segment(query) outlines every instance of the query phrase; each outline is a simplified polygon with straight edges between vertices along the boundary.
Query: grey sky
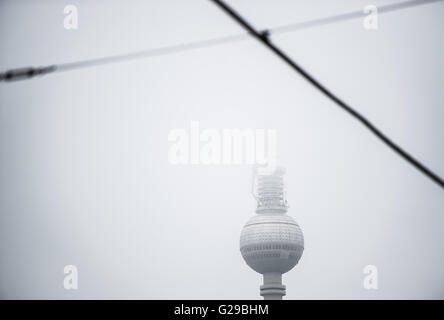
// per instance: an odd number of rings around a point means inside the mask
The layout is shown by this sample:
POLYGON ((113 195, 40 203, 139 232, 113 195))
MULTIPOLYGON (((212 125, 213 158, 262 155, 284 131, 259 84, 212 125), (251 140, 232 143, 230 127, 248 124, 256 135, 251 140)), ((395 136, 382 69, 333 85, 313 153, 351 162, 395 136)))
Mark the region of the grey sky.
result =
MULTIPOLYGON (((441 234, 444 221, 444 191, 379 142, 375 137, 254 40, 249 40, 205 49, 51 75, 22 82, 0 84, 0 298, 247 299, 258 299, 261 276, 248 268, 239 253, 239 236, 243 225, 254 214, 255 202, 250 194, 251 168, 247 166, 174 166, 168 163, 168 132, 175 128, 189 128, 191 120, 198 120, 204 128, 272 128, 277 130, 279 164, 285 166, 289 214, 297 220, 305 235, 305 251, 298 265, 283 277, 288 299, 323 299, 444 298, 444 242, 441 234), (66 291, 62 286, 64 265, 73 264, 79 268, 79 291, 66 291), (363 289, 363 267, 371 263, 379 267, 379 291, 363 289)), ((365 30, 360 19, 276 36, 272 40, 336 94, 370 118, 383 131, 438 174, 444 176, 443 39, 444 3, 437 3, 380 15, 378 32, 365 30)), ((235 34, 244 31, 208 0, 177 1, 11 1, 0 1, 0 70, 74 61, 235 34), (69 32, 63 28, 63 6, 74 3, 79 9, 79 30, 69 32)), ((369 4, 383 5, 396 1, 351 1, 232 0, 228 1, 259 29, 358 10, 369 4)))

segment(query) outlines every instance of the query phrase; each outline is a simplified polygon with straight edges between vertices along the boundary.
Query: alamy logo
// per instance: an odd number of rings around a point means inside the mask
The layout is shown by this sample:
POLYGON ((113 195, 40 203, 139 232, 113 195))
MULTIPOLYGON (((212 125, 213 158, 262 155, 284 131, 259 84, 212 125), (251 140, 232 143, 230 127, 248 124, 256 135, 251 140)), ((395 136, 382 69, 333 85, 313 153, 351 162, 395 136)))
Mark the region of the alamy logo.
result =
POLYGON ((78 288, 78 271, 76 266, 74 265, 66 265, 64 268, 64 272, 65 276, 63 281, 63 285, 66 290, 77 290, 78 288))
POLYGON ((365 7, 363 11, 366 16, 363 21, 363 25, 366 30, 377 30, 378 28, 378 10, 376 6, 374 5, 369 5, 365 7))
POLYGON ((376 266, 372 265, 366 265, 363 270, 364 274, 367 274, 364 279, 364 280, 363 284, 365 289, 370 290, 372 289, 377 290, 378 288, 378 271, 376 266))
POLYGON ((64 28, 68 30, 74 29, 74 30, 78 29, 78 11, 76 6, 74 5, 68 5, 64 7, 64 14, 66 15, 64 19, 64 28))
POLYGON ((168 141, 174 143, 169 147, 168 158, 170 163, 176 165, 199 164, 209 165, 210 164, 218 165, 243 164, 256 164, 261 166, 260 170, 264 174, 272 174, 276 167, 276 130, 272 129, 225 129, 219 130, 212 128, 200 130, 199 121, 191 121, 189 133, 187 130, 178 128, 171 130, 168 136, 168 141))

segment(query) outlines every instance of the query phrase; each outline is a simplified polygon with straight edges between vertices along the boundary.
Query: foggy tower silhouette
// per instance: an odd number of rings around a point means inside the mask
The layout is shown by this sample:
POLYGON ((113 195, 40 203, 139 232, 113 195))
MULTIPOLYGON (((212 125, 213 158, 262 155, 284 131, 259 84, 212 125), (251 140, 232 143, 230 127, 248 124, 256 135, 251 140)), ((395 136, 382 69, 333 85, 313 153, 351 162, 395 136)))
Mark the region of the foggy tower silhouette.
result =
POLYGON ((260 173, 256 167, 253 178, 253 195, 257 202, 256 215, 249 219, 243 228, 240 238, 240 251, 248 266, 257 272, 263 274, 263 283, 260 287, 260 295, 267 299, 280 300, 286 293, 286 287, 282 283, 282 275, 292 269, 298 262, 302 255, 304 248, 304 240, 302 230, 293 218, 286 214, 288 206, 285 196, 283 177, 286 169, 279 167, 270 175, 260 173))

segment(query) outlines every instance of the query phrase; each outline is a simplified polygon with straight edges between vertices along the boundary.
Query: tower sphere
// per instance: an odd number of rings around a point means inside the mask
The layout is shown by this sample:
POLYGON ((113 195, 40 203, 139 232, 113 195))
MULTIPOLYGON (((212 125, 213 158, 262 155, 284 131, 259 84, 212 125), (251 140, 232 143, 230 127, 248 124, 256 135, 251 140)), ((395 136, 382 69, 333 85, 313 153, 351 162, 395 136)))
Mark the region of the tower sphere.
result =
POLYGON ((304 240, 302 231, 293 218, 285 214, 267 213, 269 214, 262 213, 250 218, 242 230, 240 240, 240 250, 242 255, 248 266, 257 272, 262 274, 269 273, 285 273, 292 269, 298 262, 302 255, 304 248, 304 240))

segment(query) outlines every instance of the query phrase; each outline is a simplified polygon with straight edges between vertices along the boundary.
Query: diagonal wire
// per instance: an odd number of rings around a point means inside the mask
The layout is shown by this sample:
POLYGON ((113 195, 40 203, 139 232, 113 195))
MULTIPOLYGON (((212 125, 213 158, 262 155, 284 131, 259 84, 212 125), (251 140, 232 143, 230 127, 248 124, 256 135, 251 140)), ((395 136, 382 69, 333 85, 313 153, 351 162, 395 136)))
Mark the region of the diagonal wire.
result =
MULTIPOLYGON (((308 21, 296 23, 273 27, 270 31, 271 34, 278 34, 296 31, 335 23, 354 19, 361 18, 365 16, 365 14, 363 10, 359 11, 355 11, 347 13, 326 17, 321 18, 308 21)), ((413 0, 381 6, 376 6, 378 14, 401 10, 422 5, 444 1, 442 0, 413 0)))
POLYGON ((147 50, 131 53, 98 58, 67 63, 58 64, 42 67, 32 67, 16 69, 13 69, 0 74, 0 81, 14 81, 27 79, 39 75, 57 72, 62 72, 102 65, 128 61, 132 60, 158 56, 199 49, 201 48, 212 47, 228 43, 249 39, 248 33, 227 36, 200 41, 186 43, 147 50))
POLYGON ((413 157, 394 142, 367 119, 357 111, 342 100, 318 81, 289 57, 286 53, 271 42, 269 38, 269 33, 265 32, 261 32, 257 30, 238 13, 221 0, 209 0, 213 2, 223 11, 252 35, 257 40, 269 49, 287 64, 295 71, 309 82, 337 105, 352 116, 354 118, 360 122, 385 144, 405 160, 441 187, 444 188, 444 180, 439 176, 413 157))
MULTIPOLYGON (((92 67, 100 65, 115 63, 181 52, 216 46, 239 41, 250 39, 248 33, 240 34, 181 44, 135 52, 74 62, 58 64, 40 67, 28 67, 8 70, 0 74, 0 81, 13 81, 24 80, 51 73, 69 71, 77 69, 92 67)), ((362 10, 346 13, 297 23, 284 25, 275 27, 268 30, 269 34, 278 34, 296 31, 330 24, 342 21, 363 17, 364 13, 362 10)), ((444 0, 412 0, 383 6, 378 6, 378 13, 384 13, 436 2, 444 1, 444 0)))

